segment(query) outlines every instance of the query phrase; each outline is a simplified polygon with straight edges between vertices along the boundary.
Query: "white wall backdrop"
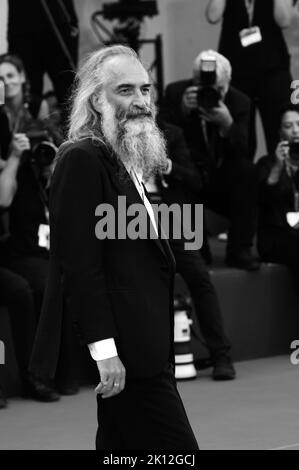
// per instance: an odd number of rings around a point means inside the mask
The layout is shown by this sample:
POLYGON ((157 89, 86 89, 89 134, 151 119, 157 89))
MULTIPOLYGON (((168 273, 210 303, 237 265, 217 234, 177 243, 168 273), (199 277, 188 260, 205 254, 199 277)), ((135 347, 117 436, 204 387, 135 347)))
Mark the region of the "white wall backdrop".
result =
MULTIPOLYGON (((159 16, 145 19, 142 31, 142 37, 147 39, 153 38, 158 34, 162 34, 163 40, 163 50, 165 82, 167 83, 174 80, 190 76, 193 59, 201 49, 217 47, 219 27, 210 27, 207 23, 204 16, 204 12, 207 0, 158 0, 159 16)), ((97 39, 90 27, 90 17, 93 11, 100 10, 103 3, 108 3, 112 0, 75 0, 76 8, 80 19, 81 31, 80 51, 81 55, 97 46, 97 39)), ((145 48, 143 54, 150 59, 151 52, 145 48)))
MULTIPOLYGON (((142 30, 143 38, 153 38, 158 34, 162 34, 163 40, 164 74, 166 83, 189 76, 193 59, 200 50, 207 48, 216 48, 218 43, 219 27, 207 24, 204 13, 208 0, 158 0, 159 16, 145 20, 142 30)), ((74 0, 80 23, 80 56, 96 48, 98 44, 90 25, 90 18, 93 12, 101 9, 103 3, 108 3, 116 0, 74 0)), ((292 29, 286 31, 286 36, 293 59, 292 65, 294 77, 299 79, 299 20, 296 21, 292 29)), ((7 0, 0 0, 0 54, 7 50, 6 34, 7 10, 7 0)), ((150 58, 151 52, 145 50, 144 54, 150 58)))
MULTIPOLYGON (((165 83, 189 77, 191 73, 193 58, 202 50, 208 48, 217 48, 219 33, 219 26, 211 26, 206 22, 204 13, 208 0, 158 0, 159 16, 145 19, 142 29, 142 37, 147 39, 153 38, 158 34, 162 34, 163 44, 164 79, 165 83)), ((98 47, 98 42, 90 24, 90 18, 93 12, 101 9, 103 3, 108 3, 116 0, 74 0, 80 23, 80 57, 98 47)), ((297 20, 291 29, 286 31, 286 38, 293 58, 292 67, 294 78, 299 79, 299 20, 297 20)), ((6 52, 7 48, 6 36, 7 8, 7 0, 0 0, 0 53, 6 52)), ((152 49, 148 46, 142 50, 142 56, 147 62, 151 62, 152 56, 152 49)), ((49 88, 49 81, 45 80, 45 88, 49 88)), ((263 142, 259 152, 263 152, 264 147, 263 142)), ((259 134, 262 135, 259 124, 259 134)))
POLYGON ((7 50, 6 32, 7 30, 7 0, 0 0, 0 54, 5 53, 7 50))

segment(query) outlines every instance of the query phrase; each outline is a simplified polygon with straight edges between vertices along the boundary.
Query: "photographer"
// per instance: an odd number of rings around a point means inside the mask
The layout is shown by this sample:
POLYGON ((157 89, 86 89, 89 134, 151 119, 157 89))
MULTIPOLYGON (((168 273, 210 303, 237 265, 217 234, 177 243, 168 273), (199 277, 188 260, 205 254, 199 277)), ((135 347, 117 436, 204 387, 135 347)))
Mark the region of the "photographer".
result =
MULTIPOLYGON (((194 303, 195 312, 211 361, 213 368, 212 376, 214 380, 233 380, 236 374, 231 357, 231 345, 225 334, 222 314, 218 298, 200 251, 196 250, 184 250, 184 237, 176 239, 170 235, 169 243, 176 261, 176 271, 182 276, 188 287, 194 303)), ((158 120, 159 127, 163 132, 167 143, 168 167, 162 174, 151 178, 146 184, 147 189, 151 203, 159 204, 164 203, 170 207, 174 204, 179 204, 181 208, 190 202, 192 188, 196 189, 200 180, 200 175, 196 167, 190 158, 190 154, 181 129, 176 126, 158 120)))
POLYGON ((281 112, 280 140, 274 153, 260 159, 257 164, 260 184, 260 207, 258 237, 258 247, 260 255, 265 262, 274 262, 288 265, 298 270, 299 264, 299 150, 299 105, 287 104, 281 112))
POLYGON ((231 224, 228 237, 227 254, 226 260, 228 265, 247 270, 255 270, 259 268, 259 264, 251 254, 252 240, 255 232, 257 187, 256 175, 254 165, 247 159, 248 147, 248 125, 250 105, 249 99, 242 93, 230 86, 231 74, 231 66, 227 59, 214 51, 204 51, 195 58, 193 70, 193 79, 185 80, 168 85, 160 111, 161 118, 182 128, 193 160, 201 175, 201 181, 198 185, 198 191, 194 193, 194 202, 201 202, 216 212, 229 217, 231 224))
MULTIPOLYGON (((3 111, 7 120, 9 131, 9 139, 1 139, 2 156, 7 163, 0 176, 0 201, 2 208, 9 208, 9 237, 6 249, 6 259, 2 260, 6 268, 21 276, 28 281, 34 296, 35 312, 35 320, 37 325, 39 318, 48 274, 49 256, 48 185, 51 169, 56 152, 56 148, 47 123, 46 106, 44 101, 36 100, 29 100, 26 94, 27 83, 24 68, 21 61, 16 56, 5 55, 0 58, 0 77, 5 83, 5 105, 3 111)), ((66 371, 58 386, 62 393, 70 393, 76 391, 77 387, 73 386, 73 381, 70 377, 71 370, 67 376, 66 371)), ((66 349, 62 354, 62 359, 67 361, 71 345, 66 343, 66 349)), ((49 398, 57 396, 56 392, 49 387, 49 398)), ((71 337, 71 330, 67 334, 71 337)))

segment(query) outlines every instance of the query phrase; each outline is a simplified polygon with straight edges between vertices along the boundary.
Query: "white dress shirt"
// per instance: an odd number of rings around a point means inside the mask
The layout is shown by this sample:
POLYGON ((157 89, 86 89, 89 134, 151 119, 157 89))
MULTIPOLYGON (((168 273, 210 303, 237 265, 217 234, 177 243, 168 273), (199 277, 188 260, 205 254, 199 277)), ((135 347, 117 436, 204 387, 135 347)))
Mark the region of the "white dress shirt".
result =
MULTIPOLYGON (((88 344, 89 350, 92 358, 96 361, 102 360, 114 357, 118 355, 117 350, 115 343, 114 338, 109 338, 107 339, 88 344)), ((142 183, 142 174, 136 171, 132 168, 130 169, 126 167, 127 170, 139 194, 146 208, 155 231, 158 238, 158 232, 157 225, 153 209, 150 203, 145 194, 144 189, 142 183)))

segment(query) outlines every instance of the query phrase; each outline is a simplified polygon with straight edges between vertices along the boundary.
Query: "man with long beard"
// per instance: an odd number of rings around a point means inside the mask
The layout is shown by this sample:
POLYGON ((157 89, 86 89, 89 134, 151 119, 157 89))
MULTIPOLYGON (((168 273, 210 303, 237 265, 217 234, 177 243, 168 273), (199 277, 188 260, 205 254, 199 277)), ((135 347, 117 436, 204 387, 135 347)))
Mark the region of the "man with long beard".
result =
POLYGON ((32 369, 40 375, 54 373, 59 345, 56 340, 47 345, 47 358, 41 362, 38 352, 40 343, 55 335, 59 339, 63 316, 54 312, 66 309, 72 316, 81 341, 88 345, 92 358, 96 361, 101 380, 97 388, 99 426, 96 441, 97 449, 132 449, 197 450, 197 444, 175 384, 173 372, 173 283, 175 269, 173 257, 167 241, 159 237, 131 239, 124 237, 101 240, 95 236, 95 208, 103 203, 112 206, 117 213, 118 196, 125 196, 127 208, 134 204, 145 204, 148 225, 159 235, 160 231, 143 188, 142 180, 163 169, 167 161, 164 140, 154 120, 154 107, 151 103, 151 86, 148 74, 133 50, 123 46, 110 46, 92 54, 79 71, 70 120, 69 141, 60 148, 51 185, 50 219, 51 233, 51 268, 38 339, 32 361, 32 369))

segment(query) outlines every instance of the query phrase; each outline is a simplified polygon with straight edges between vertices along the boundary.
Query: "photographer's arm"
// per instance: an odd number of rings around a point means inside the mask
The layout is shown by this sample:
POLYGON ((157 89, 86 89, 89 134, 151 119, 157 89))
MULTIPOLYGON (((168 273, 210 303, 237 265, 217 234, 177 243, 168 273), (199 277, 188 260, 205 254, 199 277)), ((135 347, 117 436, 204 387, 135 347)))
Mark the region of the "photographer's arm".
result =
POLYGON ((256 165, 258 178, 259 190, 259 202, 265 206, 273 206, 273 204, 281 202, 281 190, 282 190, 280 182, 281 181, 280 177, 283 170, 283 166, 277 162, 273 156, 267 156, 260 158, 256 165))
POLYGON ((276 149, 274 161, 273 163, 267 179, 267 184, 270 185, 274 185, 278 183, 280 179, 281 174, 285 165, 286 158, 288 157, 289 151, 289 146, 288 142, 284 141, 280 141, 276 149))
POLYGON ((180 127, 183 127, 185 124, 186 115, 183 104, 185 93, 189 90, 195 87, 189 87, 181 92, 178 88, 176 83, 172 83, 166 87, 165 91, 159 110, 159 117, 162 121, 170 123, 180 127))
POLYGON ((171 172, 166 176, 182 183, 187 188, 197 192, 202 189, 202 179, 198 170, 192 161, 189 149, 185 140, 183 132, 180 128, 176 127, 172 131, 168 133, 169 154, 172 162, 171 167, 171 172))
POLYGON ((42 100, 39 111, 38 118, 38 119, 45 120, 49 118, 50 116, 50 112, 48 103, 46 100, 42 100))
POLYGON ((206 9, 206 17, 209 23, 214 24, 218 23, 222 18, 226 7, 226 0, 210 0, 206 9))
POLYGON ((293 0, 274 0, 274 17, 276 22, 278 26, 282 28, 286 28, 289 27, 292 19, 293 11, 294 7, 293 6, 293 0))
POLYGON ((247 109, 238 110, 238 112, 233 115, 225 103, 221 101, 218 106, 209 110, 199 107, 201 118, 210 123, 214 124, 217 128, 218 133, 223 142, 229 144, 234 155, 245 155, 247 151, 248 135, 247 129, 248 125, 248 114, 247 109))
POLYGON ((233 121, 227 132, 225 139, 229 144, 234 158, 247 157, 249 150, 249 134, 248 130, 249 128, 250 106, 250 100, 246 97, 243 96, 243 99, 238 98, 238 104, 234 106, 234 110, 235 111, 231 110, 233 121))
POLYGON ((14 156, 10 156, 8 160, 4 169, 0 174, 0 207, 5 208, 9 207, 12 202, 17 189, 17 173, 19 166, 19 158, 14 156))
POLYGON ((16 192, 17 188, 17 173, 19 168, 21 156, 24 151, 30 149, 30 144, 28 138, 23 134, 15 134, 12 141, 11 146, 11 150, 8 159, 4 168, 0 174, 0 206, 6 208, 10 206, 12 202, 16 192))

